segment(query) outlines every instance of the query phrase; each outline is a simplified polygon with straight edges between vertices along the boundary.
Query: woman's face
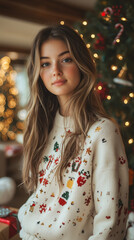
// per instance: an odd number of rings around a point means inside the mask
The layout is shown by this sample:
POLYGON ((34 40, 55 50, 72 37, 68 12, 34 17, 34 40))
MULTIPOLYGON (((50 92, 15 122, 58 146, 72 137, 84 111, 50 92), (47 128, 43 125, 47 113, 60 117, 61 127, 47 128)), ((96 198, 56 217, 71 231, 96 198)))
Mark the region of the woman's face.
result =
POLYGON ((60 100, 66 100, 72 95, 74 90, 78 85, 80 81, 80 72, 70 53, 68 48, 65 42, 61 40, 55 39, 50 39, 42 44, 41 48, 40 57, 40 75, 43 82, 48 91, 57 96, 59 101, 60 100))

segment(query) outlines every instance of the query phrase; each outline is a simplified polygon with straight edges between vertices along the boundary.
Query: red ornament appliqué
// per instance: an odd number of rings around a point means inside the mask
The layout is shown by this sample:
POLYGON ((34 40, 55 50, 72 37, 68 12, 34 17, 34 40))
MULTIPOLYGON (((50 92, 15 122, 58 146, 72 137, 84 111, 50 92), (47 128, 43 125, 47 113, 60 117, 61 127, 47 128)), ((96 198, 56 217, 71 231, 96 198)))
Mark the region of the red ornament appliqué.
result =
POLYGON ((39 211, 40 213, 45 212, 46 212, 46 208, 47 210, 46 205, 47 204, 44 204, 40 205, 39 211))
POLYGON ((119 156, 119 160, 121 164, 125 164, 126 160, 121 156, 120 158, 119 156))

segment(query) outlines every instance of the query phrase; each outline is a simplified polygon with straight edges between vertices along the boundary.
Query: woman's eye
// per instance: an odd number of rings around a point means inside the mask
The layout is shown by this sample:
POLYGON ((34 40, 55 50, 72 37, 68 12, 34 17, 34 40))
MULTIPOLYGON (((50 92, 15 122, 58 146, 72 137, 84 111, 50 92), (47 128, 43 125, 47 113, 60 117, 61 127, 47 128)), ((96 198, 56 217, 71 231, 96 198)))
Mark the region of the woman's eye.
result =
POLYGON ((47 62, 44 63, 43 64, 42 62, 41 67, 45 67, 49 66, 49 63, 47 62))
POLYGON ((62 60, 64 61, 62 62, 68 62, 66 63, 71 62, 72 62, 72 59, 70 58, 66 58, 62 60))

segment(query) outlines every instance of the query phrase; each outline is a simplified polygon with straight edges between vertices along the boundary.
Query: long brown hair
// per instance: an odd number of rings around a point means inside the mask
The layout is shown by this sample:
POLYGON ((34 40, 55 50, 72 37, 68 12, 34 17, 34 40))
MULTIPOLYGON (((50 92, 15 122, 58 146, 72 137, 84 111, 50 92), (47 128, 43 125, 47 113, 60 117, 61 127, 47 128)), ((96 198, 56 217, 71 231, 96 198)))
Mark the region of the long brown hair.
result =
POLYGON ((41 30, 36 36, 32 47, 28 65, 28 72, 30 92, 30 96, 28 106, 28 113, 25 125, 24 140, 24 153, 23 176, 24 183, 25 183, 28 190, 33 190, 37 185, 38 170, 39 164, 43 156, 43 154, 48 138, 50 132, 53 127, 54 119, 59 106, 59 104, 56 96, 49 92, 45 87, 39 73, 40 71, 40 50, 43 43, 48 40, 56 38, 64 41, 67 45, 69 50, 81 73, 81 80, 68 102, 68 109, 75 124, 74 132, 66 136, 64 140, 61 155, 61 161, 56 172, 59 177, 59 182, 61 182, 63 169, 67 166, 69 160, 74 159, 79 152, 79 144, 83 145, 88 131, 92 124, 97 120, 97 115, 107 117, 100 100, 95 90, 95 74, 96 72, 95 63, 90 52, 87 48, 83 40, 76 31, 69 27, 64 25, 58 25, 50 27, 41 30))

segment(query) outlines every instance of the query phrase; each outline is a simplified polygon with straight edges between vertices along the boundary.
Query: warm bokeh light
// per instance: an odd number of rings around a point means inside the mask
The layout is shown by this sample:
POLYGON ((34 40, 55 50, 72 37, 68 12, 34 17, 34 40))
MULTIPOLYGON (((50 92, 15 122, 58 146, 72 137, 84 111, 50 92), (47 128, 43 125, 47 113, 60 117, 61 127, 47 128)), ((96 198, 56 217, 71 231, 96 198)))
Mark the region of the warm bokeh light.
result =
POLYGON ((6 135, 6 134, 8 131, 8 127, 4 127, 2 131, 2 134, 5 135, 6 135))
POLYGON ((5 71, 2 69, 0 69, 0 77, 3 79, 5 75, 5 71))
POLYGON ((129 121, 126 121, 125 124, 125 126, 129 126, 130 125, 129 121))
POLYGON ((111 96, 109 94, 107 97, 107 100, 111 100, 111 96))
POLYGON ((86 45, 87 48, 90 48, 91 46, 88 42, 86 45))
POLYGON ((9 93, 13 95, 17 95, 18 93, 18 92, 17 88, 13 87, 9 89, 9 93))
POLYGON ((116 39, 116 42, 119 43, 120 41, 120 39, 116 39))
POLYGON ((6 101, 6 99, 4 95, 4 94, 1 93, 0 96, 0 105, 5 105, 6 101))
POLYGON ((94 53, 93 56, 98 59, 99 57, 100 56, 96 53, 94 53))
POLYGON ((14 111, 8 108, 4 113, 4 118, 7 118, 11 116, 13 117, 14 111))
POLYGON ((1 118, 4 114, 5 108, 2 104, 2 106, 0 106, 0 116, 1 118))
POLYGON ((7 118, 5 121, 5 125, 7 122, 8 125, 12 123, 13 122, 13 118, 11 117, 7 118))
POLYGON ((129 95, 132 99, 134 97, 134 93, 129 93, 129 95))
POLYGON ((133 138, 132 138, 128 140, 128 143, 131 144, 134 142, 133 138))
POLYGON ((98 90, 102 90, 102 86, 98 86, 98 90))
POLYGON ((83 21, 83 23, 82 24, 86 26, 87 25, 87 21, 83 21))
POLYGON ((64 21, 63 20, 59 22, 61 23, 59 24, 64 25, 64 21))
POLYGON ((128 20, 124 17, 122 17, 121 19, 122 21, 126 21, 128 20))
POLYGON ((0 122, 0 131, 2 131, 4 127, 4 123, 2 122, 0 122))
POLYGON ((124 104, 127 104, 128 102, 128 100, 126 99, 124 99, 124 104))
POLYGON ((16 103, 15 99, 11 99, 8 103, 8 107, 11 108, 15 108, 16 107, 16 103))
POLYGON ((18 127, 16 128, 23 130, 24 128, 24 123, 22 122, 17 122, 16 126, 18 127))
POLYGON ((1 57, 0 64, 6 63, 10 64, 11 61, 9 57, 8 56, 4 56, 2 59, 1 57))
POLYGON ((123 60, 123 56, 119 54, 118 53, 117 57, 119 60, 123 60))
POLYGON ((8 136, 11 140, 15 140, 16 136, 16 134, 12 131, 8 131, 7 136, 8 134, 8 136))
POLYGON ((111 66, 111 70, 116 71, 117 70, 117 66, 113 65, 111 66))
POLYGON ((0 86, 2 86, 4 81, 2 80, 4 79, 0 78, 0 86))
POLYGON ((91 38, 95 38, 95 34, 91 34, 91 38))

